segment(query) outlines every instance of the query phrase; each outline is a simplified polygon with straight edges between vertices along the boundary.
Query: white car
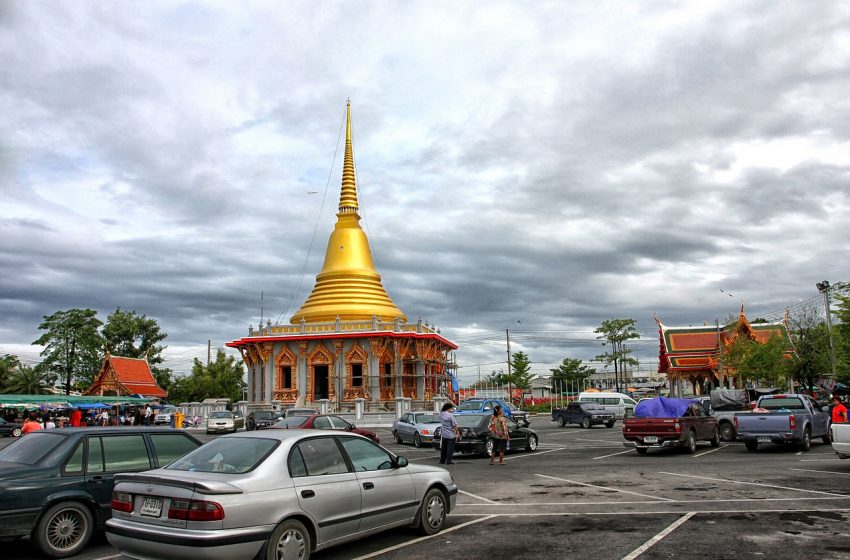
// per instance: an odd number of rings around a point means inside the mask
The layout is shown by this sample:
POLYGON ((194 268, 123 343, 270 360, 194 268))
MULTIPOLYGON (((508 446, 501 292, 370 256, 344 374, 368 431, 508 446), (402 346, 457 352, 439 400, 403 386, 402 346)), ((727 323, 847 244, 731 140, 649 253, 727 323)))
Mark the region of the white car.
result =
POLYGON ((830 437, 833 449, 838 454, 839 458, 844 459, 850 458, 850 423, 832 423, 830 429, 830 437))
POLYGON ((207 418, 206 425, 206 434, 217 433, 232 433, 237 431, 233 414, 229 411, 212 411, 207 418))

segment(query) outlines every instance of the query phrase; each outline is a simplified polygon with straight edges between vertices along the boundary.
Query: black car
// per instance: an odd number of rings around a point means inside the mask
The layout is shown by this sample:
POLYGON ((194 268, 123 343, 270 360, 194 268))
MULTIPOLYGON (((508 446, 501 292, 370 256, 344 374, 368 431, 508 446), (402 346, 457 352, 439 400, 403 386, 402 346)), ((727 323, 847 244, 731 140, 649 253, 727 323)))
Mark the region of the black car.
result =
POLYGON ((61 558, 77 554, 86 546, 95 528, 102 526, 110 516, 114 474, 121 472, 143 471, 163 466, 200 446, 202 442, 181 430, 151 427, 92 427, 41 430, 30 433, 0 450, 0 523, 0 539, 29 536, 45 558, 61 558))
POLYGON ((616 421, 614 413, 609 411, 603 406, 597 403, 585 402, 569 402, 565 408, 556 408, 552 410, 552 420, 556 421, 559 427, 563 427, 567 424, 578 424, 583 428, 590 428, 595 425, 600 425, 604 424, 607 428, 612 428, 616 421))
MULTIPOLYGON (((462 436, 456 440, 455 451, 462 453, 476 453, 486 457, 492 455, 493 443, 490 438, 489 423, 492 413, 476 413, 472 414, 460 414, 455 416, 462 436)), ((537 433, 529 428, 519 426, 517 422, 510 418, 506 417, 510 436, 509 447, 509 452, 521 449, 528 451, 536 451, 539 441, 537 433)), ((432 444, 436 448, 440 448, 440 430, 437 430, 432 444)))
POLYGON ((280 411, 268 410, 260 410, 249 413, 249 414, 245 421, 245 426, 246 430, 253 430, 266 429, 271 427, 282 417, 282 413, 280 411))
POLYGON ((0 418, 0 435, 5 436, 20 437, 22 433, 22 424, 20 423, 6 421, 5 419, 0 418))

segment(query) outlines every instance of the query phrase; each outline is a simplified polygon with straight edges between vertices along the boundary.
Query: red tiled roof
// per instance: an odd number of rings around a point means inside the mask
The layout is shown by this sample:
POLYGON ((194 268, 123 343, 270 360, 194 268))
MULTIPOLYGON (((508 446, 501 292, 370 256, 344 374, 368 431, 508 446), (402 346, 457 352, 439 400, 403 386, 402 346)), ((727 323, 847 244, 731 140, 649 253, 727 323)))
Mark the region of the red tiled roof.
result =
POLYGON ((104 378, 110 370, 114 372, 117 382, 128 395, 137 394, 147 397, 167 397, 167 392, 158 385, 146 360, 111 356, 107 355, 97 377, 92 385, 84 394, 99 394, 104 382, 104 378))

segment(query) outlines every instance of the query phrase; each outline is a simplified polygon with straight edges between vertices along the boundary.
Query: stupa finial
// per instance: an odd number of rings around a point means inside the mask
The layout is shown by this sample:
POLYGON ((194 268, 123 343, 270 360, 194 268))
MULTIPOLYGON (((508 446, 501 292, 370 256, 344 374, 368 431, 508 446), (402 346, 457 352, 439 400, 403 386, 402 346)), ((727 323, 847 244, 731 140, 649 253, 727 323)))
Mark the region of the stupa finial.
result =
POLYGON ((356 213, 358 209, 358 204, 353 153, 351 118, 351 100, 347 98, 346 119, 346 131, 342 183, 339 208, 339 213, 356 213))

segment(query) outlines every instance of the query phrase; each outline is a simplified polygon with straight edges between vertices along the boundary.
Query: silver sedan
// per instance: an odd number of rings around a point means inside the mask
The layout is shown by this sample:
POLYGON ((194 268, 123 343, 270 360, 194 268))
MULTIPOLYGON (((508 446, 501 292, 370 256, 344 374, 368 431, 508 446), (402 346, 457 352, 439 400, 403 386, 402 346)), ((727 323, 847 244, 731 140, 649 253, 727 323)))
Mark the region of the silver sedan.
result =
POLYGON ((252 558, 261 553, 263 558, 307 560, 312 552, 396 527, 413 526, 425 534, 435 534, 443 528, 447 514, 455 506, 458 489, 449 471, 438 467, 413 464, 357 434, 318 430, 267 430, 226 435, 212 441, 163 468, 139 473, 117 475, 112 500, 113 516, 107 523, 107 539, 126 557, 145 560, 182 558, 191 559, 252 558))
POLYGON ((409 412, 404 414, 397 420, 393 424, 392 430, 393 437, 396 443, 401 444, 407 441, 411 441, 415 447, 420 447, 431 444, 434 438, 434 434, 440 427, 440 419, 438 413, 434 412, 409 412))

